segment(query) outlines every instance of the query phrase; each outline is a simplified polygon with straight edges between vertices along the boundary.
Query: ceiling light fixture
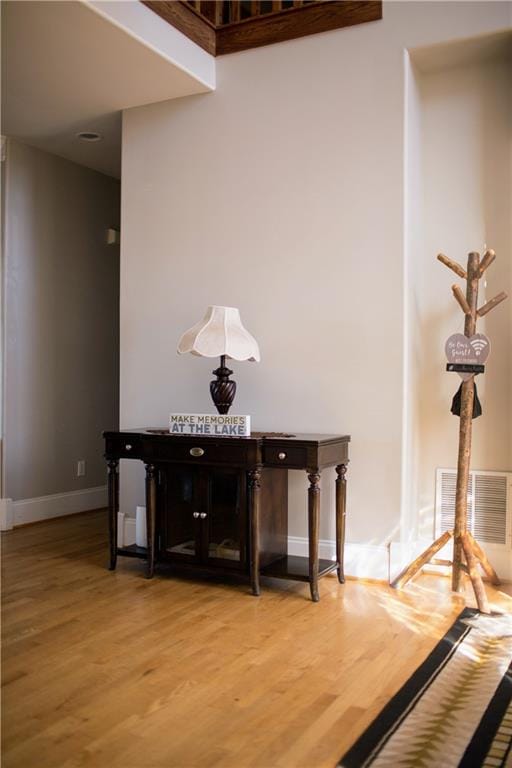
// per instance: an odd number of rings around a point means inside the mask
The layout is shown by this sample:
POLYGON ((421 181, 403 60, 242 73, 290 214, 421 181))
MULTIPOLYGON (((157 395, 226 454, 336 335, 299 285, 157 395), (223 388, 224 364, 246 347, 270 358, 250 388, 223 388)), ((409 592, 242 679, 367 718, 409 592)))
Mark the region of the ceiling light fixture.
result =
POLYGON ((76 134, 76 137, 81 140, 87 142, 93 142, 100 141, 102 138, 101 134, 91 131, 84 131, 76 134))

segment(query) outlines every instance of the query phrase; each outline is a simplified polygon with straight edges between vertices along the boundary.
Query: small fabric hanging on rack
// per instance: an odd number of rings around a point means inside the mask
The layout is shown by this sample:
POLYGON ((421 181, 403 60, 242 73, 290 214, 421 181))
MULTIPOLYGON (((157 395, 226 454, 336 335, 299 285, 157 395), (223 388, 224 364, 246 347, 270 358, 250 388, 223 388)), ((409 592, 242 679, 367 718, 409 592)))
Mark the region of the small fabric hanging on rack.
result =
MULTIPOLYGON (((461 403, 462 384, 461 384, 453 398, 451 408, 451 412, 452 414, 460 417, 461 403)), ((474 389, 474 393, 473 408, 472 418, 474 419, 478 417, 482 414, 482 409, 481 404, 478 397, 476 384, 473 380, 474 389)))

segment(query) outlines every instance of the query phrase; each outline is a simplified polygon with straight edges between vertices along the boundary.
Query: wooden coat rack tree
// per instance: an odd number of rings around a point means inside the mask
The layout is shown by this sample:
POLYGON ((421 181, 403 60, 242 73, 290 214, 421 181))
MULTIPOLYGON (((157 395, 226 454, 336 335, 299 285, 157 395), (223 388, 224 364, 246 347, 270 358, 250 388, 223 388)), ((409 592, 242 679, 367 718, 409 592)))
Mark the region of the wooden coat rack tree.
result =
MULTIPOLYGON (((482 549, 467 529, 467 498, 470 464, 473 410, 475 391, 473 374, 461 384, 461 401, 454 529, 444 533, 426 550, 398 575, 391 585, 396 588, 402 588, 426 563, 452 566, 452 589, 458 593, 461 589, 462 574, 467 574, 471 581, 479 610, 483 613, 490 613, 490 609, 478 565, 494 586, 500 583, 495 571, 482 549), (453 537, 454 538, 453 561, 435 560, 434 555, 453 537)), ((494 251, 487 249, 481 261, 479 253, 469 252, 466 270, 458 263, 441 254, 436 258, 467 282, 465 297, 459 285, 454 284, 451 291, 465 315, 464 335, 469 338, 475 334, 477 318, 486 315, 508 296, 504 291, 500 293, 477 310, 479 280, 496 257, 494 251)))

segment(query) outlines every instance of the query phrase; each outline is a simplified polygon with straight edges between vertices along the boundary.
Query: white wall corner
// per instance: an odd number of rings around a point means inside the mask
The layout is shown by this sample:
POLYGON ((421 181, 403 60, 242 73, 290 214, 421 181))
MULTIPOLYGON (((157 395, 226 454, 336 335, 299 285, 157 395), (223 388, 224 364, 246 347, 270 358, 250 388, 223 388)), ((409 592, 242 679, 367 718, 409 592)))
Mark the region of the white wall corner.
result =
MULTIPOLYGON (((389 582, 389 548, 385 545, 376 545, 346 542, 345 547, 345 554, 344 565, 345 575, 356 578, 378 580, 389 582)), ((308 556, 308 538, 289 536, 288 541, 288 551, 289 555, 308 556)), ((319 558, 335 560, 336 556, 335 540, 319 540, 319 558)))
POLYGON ((14 521, 13 504, 11 499, 7 498, 0 498, 0 531, 6 531, 11 530, 14 526, 14 521))
POLYGON ((86 489, 34 498, 15 501, 11 502, 13 513, 13 523, 14 527, 25 524, 107 507, 107 486, 101 486, 86 489))

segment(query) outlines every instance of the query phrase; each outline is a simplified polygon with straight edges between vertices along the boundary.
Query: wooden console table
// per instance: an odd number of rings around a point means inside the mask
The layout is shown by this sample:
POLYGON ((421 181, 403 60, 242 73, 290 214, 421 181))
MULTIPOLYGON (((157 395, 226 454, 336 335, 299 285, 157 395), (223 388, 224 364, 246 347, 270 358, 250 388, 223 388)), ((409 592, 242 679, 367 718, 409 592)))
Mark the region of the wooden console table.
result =
POLYGON ((110 570, 115 569, 118 555, 145 558, 147 562, 147 577, 152 578, 156 562, 167 561, 177 568, 191 569, 195 572, 238 574, 249 578, 254 596, 260 594, 260 575, 310 582, 312 601, 319 601, 318 579, 336 569, 340 583, 344 583, 343 554, 345 532, 346 480, 349 437, 331 435, 254 433, 249 437, 209 437, 171 434, 166 430, 138 429, 118 432, 105 432, 109 508, 110 570), (147 549, 135 545, 119 548, 117 544, 117 515, 119 508, 119 459, 134 459, 144 462, 146 470, 147 549), (309 557, 289 556, 287 552, 288 524, 288 473, 290 469, 306 471, 309 479, 308 498, 309 557), (336 562, 318 558, 321 470, 332 466, 336 467, 336 562))

